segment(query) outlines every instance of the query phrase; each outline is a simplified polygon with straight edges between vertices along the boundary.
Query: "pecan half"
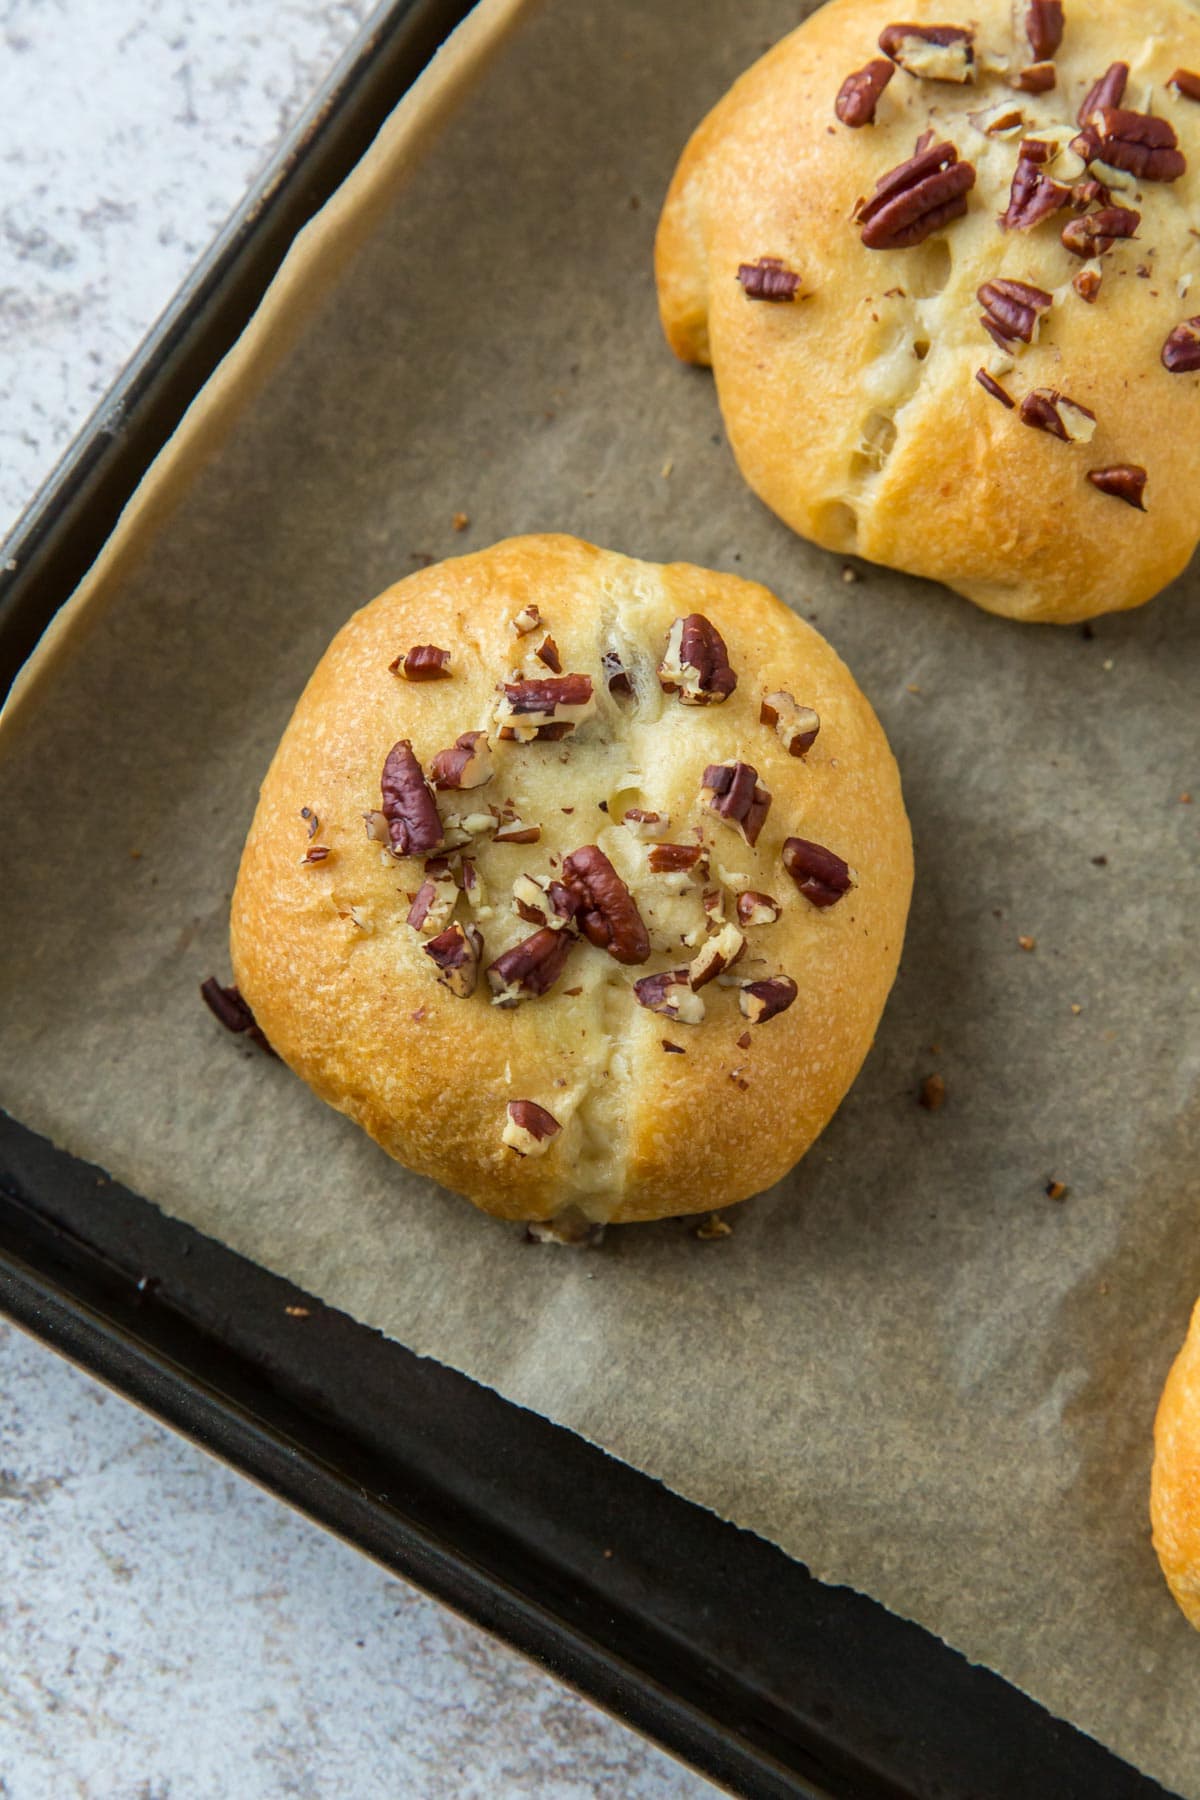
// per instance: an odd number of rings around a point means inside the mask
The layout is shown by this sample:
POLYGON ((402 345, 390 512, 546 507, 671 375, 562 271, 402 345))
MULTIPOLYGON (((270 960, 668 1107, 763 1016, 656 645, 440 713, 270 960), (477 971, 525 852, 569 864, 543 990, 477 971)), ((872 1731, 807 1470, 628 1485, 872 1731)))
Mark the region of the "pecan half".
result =
POLYGON ((493 757, 486 733, 482 731, 472 731, 459 735, 454 746, 436 753, 430 767, 434 785, 440 790, 465 790, 481 786, 491 779, 493 772, 493 757))
POLYGON ((729 923, 705 942, 689 966, 687 973, 692 990, 697 990, 716 978, 738 961, 745 951, 745 937, 736 925, 729 923))
POLYGON ((977 297, 985 310, 984 326, 1002 349, 1010 350, 1015 339, 1031 345, 1036 339, 1041 317, 1053 304, 1053 295, 1025 282, 1002 278, 984 283, 978 290, 977 297))
POLYGON ((963 84, 974 80, 973 32, 950 24, 926 26, 910 23, 898 23, 886 26, 879 38, 879 48, 910 75, 923 79, 963 84))
POLYGON ((1010 79, 1012 88, 1024 93, 1041 94, 1053 90, 1057 83, 1057 71, 1054 63, 1050 61, 1040 61, 1020 68, 1010 79))
POLYGON ((560 674, 562 669, 561 661, 555 641, 551 636, 547 635, 535 653, 538 659, 555 674, 560 674))
POLYGON ((450 667, 451 653, 434 645, 416 645, 396 658, 389 666, 390 672, 398 674, 410 682, 424 682, 449 678, 452 672, 450 667))
POLYGON ((1002 229, 1027 231, 1069 203, 1071 192, 1069 188, 1051 179, 1042 167, 1052 153, 1052 147, 1038 140, 1027 139, 1022 141, 1012 181, 1008 206, 1000 221, 1002 229))
POLYGON ((423 854, 442 848, 445 833, 434 798, 409 740, 400 740, 388 754, 381 776, 382 810, 388 822, 389 842, 394 853, 400 855, 423 854))
POLYGON ((700 1024, 705 1016, 705 1003, 689 983, 687 968, 639 978, 634 984, 634 995, 640 1005, 656 1013, 681 1023, 700 1024))
POLYGON ((622 665, 619 654, 612 649, 603 653, 601 660, 603 676, 610 693, 619 699, 632 698, 634 691, 629 675, 622 665))
POLYGON ((480 962, 483 950, 483 937, 474 925, 463 926, 456 921, 422 948, 435 964, 439 970, 438 981, 457 997, 470 998, 476 990, 480 962))
POLYGON ((1147 471, 1142 467, 1134 465, 1116 465, 1111 467, 1090 470, 1087 474, 1088 481, 1101 492, 1121 500, 1140 511, 1145 512, 1144 495, 1148 479, 1147 471))
POLYGON ((254 1013, 236 985, 222 985, 213 977, 208 977, 200 985, 200 994, 211 1013, 226 1030, 235 1035, 245 1035, 268 1055, 277 1056, 256 1021, 254 1013))
POLYGON ((816 740, 820 729, 819 715, 811 707, 799 705, 787 691, 777 691, 765 695, 760 706, 760 723, 774 729, 785 750, 794 757, 803 758, 816 740))
POLYGON ((994 379, 986 369, 982 367, 976 371, 975 378, 988 394, 1002 403, 1009 410, 1015 409, 1016 403, 998 381, 994 379))
POLYGON ((1169 79, 1167 86, 1173 89, 1181 96, 1200 103, 1200 73, 1177 68, 1169 79))
POLYGON ((1067 442, 1090 442, 1096 427, 1096 415, 1087 408, 1055 390, 1040 388, 1031 390, 1022 401, 1019 415, 1022 423, 1045 432, 1067 442))
POLYGON ((1111 248, 1117 241, 1134 237, 1141 222, 1141 214, 1136 210, 1118 207, 1104 207, 1097 211, 1069 221, 1061 233, 1062 244, 1075 255, 1089 259, 1102 254, 1111 248))
POLYGON ((861 238, 867 248, 880 250, 909 248, 922 242, 967 211, 966 193, 975 185, 976 173, 972 163, 959 161, 957 148, 945 141, 919 150, 915 155, 883 176, 877 183, 873 196, 859 207, 856 216, 862 227, 861 238))
POLYGON ((575 851, 563 861, 562 882, 577 903, 579 927, 591 943, 609 952, 618 962, 629 965, 643 964, 650 956, 650 942, 642 917, 628 889, 605 854, 596 845, 586 845, 575 851))
POLYGON ((531 1100, 516 1100, 508 1103, 506 1109, 506 1123, 502 1132, 502 1142, 522 1156, 539 1156, 545 1153, 551 1141, 562 1130, 559 1122, 544 1108, 531 1100))
POLYGON ((648 866, 653 873, 669 873, 690 871, 699 864, 704 853, 700 846, 669 843, 654 844, 648 854, 648 866))
POLYGON ((525 999, 543 996, 558 980, 569 956, 573 941, 570 935, 544 926, 498 957, 487 969, 487 980, 493 996, 493 1004, 502 1008, 513 1008, 525 999))
POLYGON ((510 620, 512 630, 519 636, 529 635, 541 625, 541 619, 540 610, 535 603, 530 603, 510 620))
POLYGON ((782 975, 743 984, 739 992, 739 1009, 752 1025, 764 1023, 786 1011, 797 998, 798 990, 796 982, 788 976, 782 975))
POLYGON ((1088 92, 1081 104, 1076 121, 1082 126, 1086 126, 1091 115, 1097 109, 1119 107, 1124 95, 1129 73, 1129 66, 1123 62, 1114 62, 1088 92))
POLYGON ((855 884, 854 877, 845 861, 827 848, 810 841, 794 837, 785 842, 782 853, 783 863, 802 894, 815 906, 822 909, 834 906, 855 884))
POLYGON ((1161 357, 1164 366, 1170 373, 1189 373, 1200 371, 1200 316, 1185 321, 1174 328, 1165 341, 1161 357))
POLYGON ((771 896, 752 890, 747 890, 737 895, 736 910, 738 922, 744 927, 761 926, 776 922, 782 913, 782 905, 771 896))
POLYGON ((1147 114, 1106 105, 1093 108, 1084 121, 1084 135, 1088 149, 1079 148, 1089 161, 1101 160, 1110 167, 1129 172, 1139 179, 1168 183, 1178 180, 1186 171, 1186 157, 1179 151, 1177 134, 1169 121, 1147 114))
POLYGON ((563 676, 505 682, 495 715, 501 739, 527 743, 539 738, 557 739, 568 734, 596 711, 591 676, 573 673, 563 676))
POLYGON ((737 687, 737 677, 730 664, 725 643, 717 628, 703 615, 693 614, 672 623, 658 671, 659 684, 666 693, 677 693, 683 704, 698 705, 719 704, 728 698, 737 687))
POLYGON ((843 82, 835 103, 835 113, 840 122, 854 129, 874 124, 878 100, 895 74, 895 64, 891 59, 879 58, 868 62, 863 68, 853 72, 843 82))
POLYGON ((427 864, 426 873, 407 914, 407 924, 428 937, 442 932, 451 920, 457 902, 458 888, 448 863, 440 859, 435 863, 427 864))
POLYGON ((1024 24, 1025 32, 1035 59, 1042 61, 1053 57, 1061 45, 1064 33, 1064 11, 1062 0, 1029 0, 1026 10, 1024 24))
POLYGON ((753 263, 740 263, 737 272, 737 278, 748 298, 770 302, 788 302, 804 297, 799 293, 801 277, 785 265, 780 258, 763 256, 753 263))
POLYGON ((771 804, 771 794, 758 784, 757 770, 751 765, 739 761, 710 765, 705 769, 700 798, 706 809, 736 830, 751 847, 756 844, 771 804))

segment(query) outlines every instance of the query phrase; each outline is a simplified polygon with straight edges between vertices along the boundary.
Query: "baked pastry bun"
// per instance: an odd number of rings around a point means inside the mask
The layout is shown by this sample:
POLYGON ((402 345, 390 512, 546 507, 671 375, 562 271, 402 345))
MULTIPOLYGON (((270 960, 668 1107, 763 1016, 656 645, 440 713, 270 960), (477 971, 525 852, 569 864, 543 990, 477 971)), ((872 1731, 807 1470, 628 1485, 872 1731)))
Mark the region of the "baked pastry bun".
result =
POLYGON ((1069 622, 1142 604, 1185 568, 1200 535, 1200 238, 1200 10, 1179 0, 830 0, 746 72, 696 131, 675 173, 658 228, 656 260, 661 316, 671 348, 685 361, 712 365, 731 446, 749 486, 797 532, 821 545, 944 582, 988 610, 1026 620, 1069 622))
POLYGON ((265 779, 238 876, 231 917, 234 978, 271 1045, 326 1101, 355 1120, 394 1157, 503 1218, 594 1222, 644 1220, 724 1206, 770 1186, 803 1154, 834 1112, 869 1049, 900 955, 911 886, 911 843, 896 766, 872 709, 829 644, 759 585, 694 567, 648 565, 563 536, 526 536, 414 573, 349 619, 303 692, 265 779))
POLYGON ((1172 1594, 1191 1623, 1200 1629, 1200 1302, 1193 1311, 1188 1336, 1168 1376, 1155 1420, 1155 1453, 1151 1490, 1151 1512, 1154 1546, 1172 1594))

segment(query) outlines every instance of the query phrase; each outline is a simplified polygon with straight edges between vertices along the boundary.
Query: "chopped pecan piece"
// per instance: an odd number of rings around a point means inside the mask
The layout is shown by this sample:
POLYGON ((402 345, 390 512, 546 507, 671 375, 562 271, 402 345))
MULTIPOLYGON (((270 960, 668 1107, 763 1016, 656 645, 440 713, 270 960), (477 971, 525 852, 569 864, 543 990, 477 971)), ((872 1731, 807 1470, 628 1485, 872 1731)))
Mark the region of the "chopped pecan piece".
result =
POLYGON ((710 765, 705 769, 700 797, 703 805, 726 824, 737 830, 751 848, 756 844, 771 804, 771 794, 758 784, 757 771, 753 766, 739 761, 710 765))
POLYGON ((698 705, 719 704, 728 698, 737 687, 737 676, 730 665, 724 640, 714 625, 702 615, 693 614, 675 621, 671 627, 658 671, 660 685, 666 693, 676 693, 684 704, 698 705))
POLYGON ((760 926, 776 922, 781 915, 782 905, 771 896, 748 889, 737 896, 736 909, 738 922, 744 927, 760 926))
POLYGON ((771 302, 788 302, 805 297, 799 293, 801 278, 777 257, 763 256, 753 263, 740 263, 737 272, 737 278, 749 299, 771 302))
POLYGON ((541 826, 527 824, 519 818, 513 817, 498 824, 493 837, 493 842, 497 844, 530 844, 540 840, 541 826))
POLYGON ((458 736, 453 746, 437 753, 430 766, 434 785, 440 790, 466 790, 481 786, 491 779, 493 772, 493 757, 486 733, 482 731, 471 731, 458 736))
POLYGON ((1098 261, 1092 261, 1073 278, 1072 286, 1079 296, 1088 304, 1094 304, 1100 292, 1104 272, 1098 261))
POLYGON ((1090 259, 1107 251, 1120 239, 1133 238, 1142 220, 1139 211, 1118 207, 1104 207, 1097 211, 1072 220, 1064 227, 1061 236, 1064 247, 1078 256, 1090 259))
POLYGON ((619 699, 632 697, 634 690, 629 676, 615 650, 610 650, 603 653, 601 663, 604 678, 610 693, 619 699))
POLYGON ((1071 189, 1070 205, 1075 212, 1084 213, 1093 205, 1104 207, 1109 205, 1111 197, 1107 185, 1094 178, 1089 178, 1083 181, 1074 183, 1071 189))
POLYGON ((1200 73, 1177 68, 1169 79, 1167 86, 1174 89, 1179 95, 1200 103, 1200 73))
POLYGON ((300 809, 300 815, 307 823, 307 836, 309 840, 314 838, 320 826, 319 816, 309 806, 305 806, 300 809))
POLYGON ((1123 62, 1114 62, 1088 92, 1081 105, 1076 120, 1082 126, 1086 126, 1092 113, 1098 109, 1119 107, 1124 95, 1129 73, 1129 66, 1123 62))
POLYGON ((545 926, 498 957, 486 970, 494 1004, 502 1008, 513 1008, 525 999, 544 996, 560 977, 572 947, 571 935, 545 926))
POLYGON ((572 923, 578 908, 573 897, 561 882, 549 878, 535 877, 523 874, 513 884, 513 909, 525 922, 555 930, 561 930, 572 923))
POLYGON ((563 676, 506 682, 495 714, 500 738, 525 743, 538 739, 555 739, 567 735, 595 711, 592 678, 585 674, 573 673, 563 676))
POLYGON ((1096 415, 1087 408, 1055 390, 1042 388, 1031 390, 1022 400, 1019 417, 1024 424, 1048 433, 1066 442, 1090 442, 1096 427, 1096 415))
POLYGON ((811 707, 799 705, 787 691, 778 691, 765 695, 760 706, 760 723, 774 729, 778 738, 790 755, 802 759, 811 748, 819 733, 820 721, 818 714, 811 707))
POLYGON ((451 920, 457 902, 458 888, 448 863, 440 859, 427 863, 425 876, 409 909, 407 920, 409 926, 427 936, 433 936, 442 932, 451 920))
POLYGON ((1024 27, 1034 58, 1039 62, 1053 57, 1061 45, 1064 33, 1064 11, 1062 0, 1029 0, 1025 15, 1024 27))
POLYGON ((508 1103, 506 1109, 506 1122, 502 1134, 502 1142, 523 1157, 544 1155, 552 1139, 561 1131, 560 1123, 544 1108, 531 1100, 516 1100, 508 1103))
POLYGON ((650 942, 642 917, 628 889, 605 854, 596 845, 586 845, 575 851, 564 860, 562 871, 563 883, 577 904, 579 927, 591 943, 607 951, 619 962, 627 965, 644 963, 650 955, 650 942))
POLYGON ((854 876, 845 861, 827 848, 810 841, 792 837, 785 842, 782 853, 783 863, 802 894, 815 906, 822 909, 834 906, 855 884, 854 876))
POLYGON ((389 666, 390 672, 400 675, 409 682, 424 682, 449 678, 451 674, 451 653, 434 645, 416 645, 396 658, 389 666))
POLYGON ((886 26, 879 38, 879 49, 909 74, 922 79, 963 84, 974 80, 973 32, 950 24, 926 26, 912 23, 899 23, 886 26))
POLYGON ((424 952, 436 965, 439 971, 438 981, 457 997, 470 998, 475 992, 483 946, 482 936, 474 925, 463 926, 456 921, 423 947, 424 952))
POLYGON ((1004 102, 966 114, 969 120, 983 135, 993 136, 1012 135, 1021 129, 1025 123, 1024 109, 1018 102, 1004 102))
POLYGON ((840 122, 853 129, 874 125, 877 103, 895 73, 895 65, 891 59, 879 58, 868 62, 862 69, 852 72, 843 83, 835 103, 835 113, 840 122))
POLYGON ((638 808, 631 808, 626 810, 621 822, 635 838, 646 840, 659 839, 670 827, 671 821, 669 815, 638 808))
POLYGON ((547 635, 535 653, 538 659, 555 674, 560 674, 562 666, 555 640, 551 636, 547 635))
POLYGON ((976 173, 972 163, 959 161, 957 148, 947 141, 923 148, 878 180, 873 196, 859 207, 856 216, 862 227, 861 240, 868 248, 880 250, 908 248, 919 244, 967 211, 966 193, 975 185, 976 173))
POLYGON ((788 976, 782 975, 743 984, 739 992, 739 1009, 753 1026, 766 1022, 788 1009, 797 998, 798 990, 796 982, 788 976))
POLYGON ((536 604, 530 602, 510 621, 512 630, 519 636, 529 635, 541 625, 540 610, 536 604))
POLYGON ((1040 61, 1020 68, 1011 78, 1011 84, 1017 91, 1033 94, 1041 94, 1053 90, 1057 83, 1057 73, 1055 65, 1052 61, 1040 61))
POLYGON ((245 1035, 268 1055, 277 1056, 256 1021, 254 1013, 236 985, 222 985, 213 977, 208 977, 200 985, 201 996, 211 1013, 226 1030, 235 1035, 245 1035))
POLYGON ((1098 106, 1089 113, 1084 122, 1085 150, 1077 138, 1076 145, 1089 161, 1101 160, 1109 167, 1129 172, 1139 179, 1168 183, 1179 179, 1186 171, 1186 157, 1179 151, 1177 134, 1169 121, 1150 115, 1113 106, 1098 106))
POLYGON ((681 1023, 700 1024, 705 1016, 704 1002, 690 985, 687 968, 639 978, 634 984, 634 994, 639 1004, 647 1009, 681 1023))
POLYGON ((396 855, 424 854, 442 848, 445 833, 434 798, 409 740, 400 740, 387 755, 381 778, 382 810, 387 820, 390 846, 396 855))
POLYGON ((1007 409, 1011 410, 1015 408, 1016 403, 1003 387, 986 369, 982 367, 976 371, 975 378, 988 394, 1002 403, 1007 409))
POLYGON ((329 846, 317 844, 311 844, 299 859, 302 865, 315 865, 327 860, 333 853, 329 846))
POLYGON ((1162 361, 1165 368, 1171 373, 1191 373, 1200 371, 1200 316, 1185 321, 1174 328, 1165 341, 1162 352, 1162 361))
POLYGON ((461 862, 461 873, 462 889, 472 909, 478 916, 491 917, 491 910, 488 906, 486 886, 474 860, 465 856, 461 862))
POLYGON ((691 871, 699 864, 704 853, 700 846, 669 843, 658 843, 651 848, 648 855, 648 866, 653 873, 670 873, 691 871))
POLYGON ((387 817, 381 808, 362 814, 368 841, 387 846, 390 842, 390 837, 387 817))
POLYGON ((697 990, 716 978, 738 961, 745 951, 745 937, 736 925, 729 923, 705 942, 689 966, 687 973, 692 990, 697 990))
POLYGON ((1088 481, 1101 492, 1121 500, 1140 511, 1145 512, 1144 495, 1148 479, 1147 471, 1142 467, 1134 465, 1116 465, 1111 467, 1089 470, 1087 476, 1088 481))
POLYGON ((1031 345, 1036 339, 1041 318, 1053 306, 1053 295, 1025 282, 1002 278, 984 283, 978 290, 977 297, 985 310, 984 326, 1003 350, 1010 350, 1015 339, 1031 345))
POLYGON ((1038 140, 1027 139, 1022 142, 1012 182, 1008 207, 999 222, 1004 230, 1029 230, 1069 203, 1071 189, 1049 178, 1042 166, 1052 154, 1052 147, 1038 140))

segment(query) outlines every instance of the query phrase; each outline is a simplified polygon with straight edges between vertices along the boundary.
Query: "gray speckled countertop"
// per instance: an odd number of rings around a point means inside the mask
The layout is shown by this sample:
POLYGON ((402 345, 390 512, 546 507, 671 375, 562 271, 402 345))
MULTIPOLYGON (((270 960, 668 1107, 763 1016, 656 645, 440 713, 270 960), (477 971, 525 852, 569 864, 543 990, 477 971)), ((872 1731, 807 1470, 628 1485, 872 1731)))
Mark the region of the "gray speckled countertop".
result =
MULTIPOLYGON (((587 1800, 702 1800, 715 1790, 506 1650, 159 1426, 12 1327, 0 1323, 0 1800, 269 1800, 354 1794, 356 1800, 587 1800)), ((0 536, 18 515, 369 10, 362 0, 0 0, 0 536)))

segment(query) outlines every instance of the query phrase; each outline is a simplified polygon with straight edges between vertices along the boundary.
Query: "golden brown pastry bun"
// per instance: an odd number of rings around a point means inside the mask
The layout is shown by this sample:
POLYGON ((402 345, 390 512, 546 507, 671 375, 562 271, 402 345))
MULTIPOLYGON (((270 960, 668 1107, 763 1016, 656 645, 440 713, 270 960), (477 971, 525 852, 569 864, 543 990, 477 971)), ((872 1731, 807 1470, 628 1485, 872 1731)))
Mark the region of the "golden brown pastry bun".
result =
POLYGON ((272 1046, 323 1098, 361 1124, 392 1156, 504 1218, 636 1221, 724 1206, 770 1186, 804 1153, 838 1106, 869 1048, 900 957, 911 885, 911 842, 895 763, 873 712, 830 645, 759 585, 685 565, 653 566, 561 536, 528 536, 412 574, 353 617, 338 634, 304 691, 266 777, 241 864, 231 916, 234 977, 272 1046))
POLYGON ((1169 1374, 1160 1400, 1155 1423, 1155 1454, 1151 1491, 1151 1512, 1154 1545, 1171 1592, 1190 1622, 1200 1629, 1200 1302, 1192 1313, 1189 1334, 1169 1374))
POLYGON ((822 545, 944 582, 988 610, 1027 620, 1067 622, 1143 604, 1185 567, 1200 533, 1200 239, 1200 12, 1179 0, 831 0, 748 70, 703 122, 684 151, 660 218, 656 260, 661 316, 671 348, 685 361, 712 365, 732 449, 750 486, 796 531, 822 545))

